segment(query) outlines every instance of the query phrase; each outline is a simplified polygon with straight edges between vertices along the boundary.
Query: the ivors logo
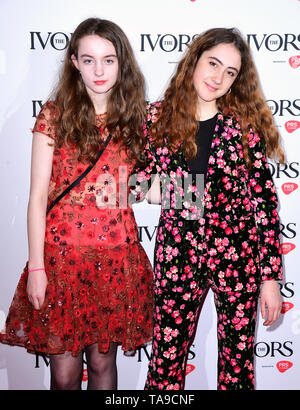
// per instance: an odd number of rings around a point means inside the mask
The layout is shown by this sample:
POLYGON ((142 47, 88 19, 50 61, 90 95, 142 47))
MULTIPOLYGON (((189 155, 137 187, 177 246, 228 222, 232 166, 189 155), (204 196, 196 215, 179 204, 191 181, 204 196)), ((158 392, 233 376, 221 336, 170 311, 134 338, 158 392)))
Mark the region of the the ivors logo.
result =
POLYGON ((168 33, 162 34, 160 33, 156 34, 144 33, 140 34, 141 38, 141 45, 140 50, 141 52, 150 51, 154 52, 155 50, 159 50, 167 53, 175 51, 180 52, 184 51, 187 46, 198 34, 191 35, 187 34, 176 34, 168 33))
POLYGON ((291 100, 286 99, 274 100, 271 99, 266 101, 273 115, 284 116, 284 115, 295 116, 299 116, 300 114, 300 101, 299 99, 291 100))
POLYGON ((259 34, 247 34, 247 40, 250 46, 258 51, 262 50, 266 51, 275 52, 280 50, 281 51, 300 50, 300 35, 291 33, 286 33, 282 34, 276 33, 269 33, 259 34))
POLYGON ((36 117, 40 111, 42 107, 43 103, 42 100, 32 100, 32 117, 36 117))
POLYGON ((287 178, 285 177, 293 179, 298 177, 299 175, 299 162, 291 162, 287 164, 283 164, 277 163, 274 164, 270 162, 269 164, 270 170, 272 177, 277 179, 282 177, 287 178))
POLYGON ((289 357, 293 355, 292 342, 293 341, 278 342, 280 341, 275 341, 271 342, 259 342, 255 344, 254 348, 254 352, 256 356, 261 358, 264 357, 270 356, 271 357, 276 357, 280 356, 289 357))
POLYGON ((276 364, 277 369, 282 373, 286 371, 292 367, 293 365, 293 363, 289 361, 281 361, 276 364))
POLYGON ((294 296, 295 292, 293 288, 294 288, 294 283, 292 282, 287 282, 283 284, 281 283, 279 283, 281 295, 286 298, 292 298, 294 296))
POLYGON ((139 226, 138 229, 138 233, 139 241, 142 242, 146 239, 146 240, 151 241, 155 239, 157 230, 157 226, 150 228, 150 232, 148 226, 139 226))
POLYGON ((30 49, 32 50, 41 49, 45 50, 47 48, 51 48, 60 51, 64 50, 67 46, 69 42, 72 33, 67 34, 63 32, 52 32, 42 33, 37 31, 35 32, 30 32, 30 49))
POLYGON ((290 222, 286 224, 280 223, 280 231, 283 236, 288 239, 292 239, 296 237, 297 234, 296 229, 296 223, 290 222))

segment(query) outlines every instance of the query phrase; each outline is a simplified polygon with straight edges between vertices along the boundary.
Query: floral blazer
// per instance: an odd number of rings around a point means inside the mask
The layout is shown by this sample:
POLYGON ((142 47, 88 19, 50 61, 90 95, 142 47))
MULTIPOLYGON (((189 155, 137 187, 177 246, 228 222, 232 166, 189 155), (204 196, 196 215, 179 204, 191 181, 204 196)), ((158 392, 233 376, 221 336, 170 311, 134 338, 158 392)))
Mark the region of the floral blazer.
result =
MULTIPOLYGON (((239 252, 249 253, 254 256, 260 271, 260 280, 274 279, 278 280, 282 279, 282 268, 280 244, 280 231, 279 218, 277 210, 278 202, 276 191, 268 166, 265 152, 264 141, 250 129, 249 134, 249 155, 253 163, 252 169, 248 170, 244 158, 241 139, 242 133, 238 120, 233 117, 219 112, 214 132, 208 164, 204 194, 201 195, 195 181, 190 179, 191 175, 187 162, 180 147, 176 153, 170 152, 166 146, 155 148, 149 134, 149 130, 152 124, 156 120, 159 103, 154 103, 148 106, 148 117, 145 126, 145 133, 147 137, 145 152, 148 162, 147 168, 137 170, 135 188, 131 191, 137 201, 144 199, 150 183, 156 173, 160 176, 162 191, 160 226, 168 220, 169 225, 179 227, 186 223, 194 223, 193 231, 198 242, 205 247, 209 256, 211 267, 216 266, 216 262, 220 256, 227 258, 230 256, 230 245, 238 245, 239 252), (224 244, 228 244, 228 250, 224 252, 224 244), (256 249, 250 249, 254 244, 256 249)), ((251 270, 256 267, 246 267, 251 270)))

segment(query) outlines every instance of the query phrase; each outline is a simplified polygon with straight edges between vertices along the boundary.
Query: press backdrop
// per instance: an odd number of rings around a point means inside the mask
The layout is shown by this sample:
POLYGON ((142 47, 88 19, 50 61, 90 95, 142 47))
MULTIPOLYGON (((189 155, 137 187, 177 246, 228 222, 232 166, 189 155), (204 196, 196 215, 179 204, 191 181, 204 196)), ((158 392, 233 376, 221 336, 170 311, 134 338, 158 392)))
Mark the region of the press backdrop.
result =
MULTIPOLYGON (((260 318, 258 324, 256 346, 256 369, 257 389, 300 389, 300 338, 299 220, 300 87, 300 36, 299 32, 300 0, 150 0, 22 0, 0 0, 0 79, 1 89, 0 112, 0 190, 1 194, 0 301, 0 329, 3 325, 15 288, 27 257, 26 212, 29 189, 31 142, 31 129, 41 104, 45 102, 54 83, 71 33, 83 19, 94 16, 112 20, 121 26, 129 37, 147 82, 148 100, 153 101, 161 97, 170 77, 189 42, 195 34, 212 27, 238 27, 249 42, 258 70, 265 95, 281 133, 288 160, 287 167, 272 162, 271 168, 280 200, 280 213, 282 228, 282 247, 284 255, 285 277, 281 284, 284 307, 279 323, 265 329, 260 318)), ((216 317, 210 291, 200 317, 196 336, 189 354, 186 389, 216 389, 216 317)), ((49 389, 49 363, 44 358, 27 353, 23 348, 0 345, 0 389, 49 389)), ((119 389, 143 389, 150 350, 149 346, 132 358, 124 357, 120 350, 118 354, 119 389)), ((152 262, 153 251, 160 206, 143 203, 134 207, 141 242, 152 262)))

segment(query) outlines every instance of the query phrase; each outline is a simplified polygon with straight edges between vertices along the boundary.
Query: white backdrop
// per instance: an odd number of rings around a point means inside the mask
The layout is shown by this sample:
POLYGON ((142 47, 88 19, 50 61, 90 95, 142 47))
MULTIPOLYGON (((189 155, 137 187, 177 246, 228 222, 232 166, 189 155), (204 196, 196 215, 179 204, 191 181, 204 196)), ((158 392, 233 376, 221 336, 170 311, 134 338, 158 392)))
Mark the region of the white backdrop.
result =
MULTIPOLYGON (((300 388, 300 298, 298 226, 300 222, 297 207, 299 203, 300 101, 300 35, 299 31, 300 7, 299 0, 177 0, 49 0, 0 0, 0 80, 2 97, 0 103, 0 133, 1 143, 0 160, 1 224, 0 329, 3 325, 15 288, 27 257, 26 211, 29 189, 31 143, 31 129, 41 103, 46 101, 55 79, 70 35, 77 25, 86 18, 95 16, 111 20, 119 24, 129 37, 147 82, 149 100, 153 101, 161 97, 175 66, 193 35, 212 27, 238 27, 249 41, 260 76, 264 92, 281 133, 289 164, 285 168, 273 162, 271 166, 280 201, 285 272, 285 278, 281 284, 285 310, 278 323, 267 329, 258 321, 256 348, 256 371, 257 389, 287 390, 300 388)), ((216 318, 211 293, 209 292, 200 317, 197 333, 189 354, 186 388, 195 390, 216 389, 216 318)), ((49 367, 44 359, 28 353, 23 348, 0 345, 0 389, 49 389, 49 367)), ((143 390, 148 360, 145 350, 141 350, 134 358, 126 358, 118 351, 119 389, 143 390)), ((159 206, 143 203, 134 206, 142 244, 152 262, 159 206)))

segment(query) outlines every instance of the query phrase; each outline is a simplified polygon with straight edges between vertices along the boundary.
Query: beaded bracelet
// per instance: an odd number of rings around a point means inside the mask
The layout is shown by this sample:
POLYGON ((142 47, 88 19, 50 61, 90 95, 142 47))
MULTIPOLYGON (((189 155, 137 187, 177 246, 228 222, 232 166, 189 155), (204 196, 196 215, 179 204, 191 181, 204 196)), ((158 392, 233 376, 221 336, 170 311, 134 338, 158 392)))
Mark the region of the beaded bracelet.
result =
POLYGON ((34 269, 28 270, 28 273, 32 272, 37 271, 45 270, 45 268, 36 268, 38 269, 34 269))

